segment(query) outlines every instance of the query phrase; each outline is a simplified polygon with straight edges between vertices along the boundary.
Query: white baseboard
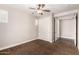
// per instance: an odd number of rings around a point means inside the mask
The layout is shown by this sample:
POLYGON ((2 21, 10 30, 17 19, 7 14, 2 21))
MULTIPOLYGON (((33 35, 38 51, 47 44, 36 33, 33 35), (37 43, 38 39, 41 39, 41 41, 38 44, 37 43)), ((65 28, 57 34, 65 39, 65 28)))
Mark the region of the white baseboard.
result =
MULTIPOLYGON (((46 41, 50 42, 51 43, 55 41, 51 40, 45 39, 45 42, 46 41)), ((36 38, 39 39, 44 40, 44 39, 40 38, 36 38)))
POLYGON ((9 48, 17 46, 25 43, 29 42, 33 40, 34 40, 36 39, 32 39, 27 41, 16 43, 17 44, 8 45, 10 46, 0 48, 0 50, 8 49, 9 48))
MULTIPOLYGON (((14 44, 4 47, 0 48, 0 50, 8 49, 9 48, 17 46, 25 43, 29 42, 33 40, 39 39, 41 38, 37 38, 29 40, 22 42, 21 42, 14 44)), ((46 40, 51 43, 52 43, 52 39, 51 41, 46 40)))

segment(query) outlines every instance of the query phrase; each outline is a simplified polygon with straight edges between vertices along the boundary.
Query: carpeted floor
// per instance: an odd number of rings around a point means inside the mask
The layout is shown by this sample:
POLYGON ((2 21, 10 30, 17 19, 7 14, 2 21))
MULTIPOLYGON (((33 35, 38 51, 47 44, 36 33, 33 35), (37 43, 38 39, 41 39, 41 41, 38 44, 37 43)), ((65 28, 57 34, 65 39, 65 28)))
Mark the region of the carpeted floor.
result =
POLYGON ((60 39, 58 40, 54 43, 49 43, 49 42, 38 39, 33 41, 32 41, 18 46, 11 48, 0 51, 1 56, 2 54, 7 55, 78 55, 79 54, 78 49, 72 44, 73 43, 69 44, 70 42, 67 40, 60 39))

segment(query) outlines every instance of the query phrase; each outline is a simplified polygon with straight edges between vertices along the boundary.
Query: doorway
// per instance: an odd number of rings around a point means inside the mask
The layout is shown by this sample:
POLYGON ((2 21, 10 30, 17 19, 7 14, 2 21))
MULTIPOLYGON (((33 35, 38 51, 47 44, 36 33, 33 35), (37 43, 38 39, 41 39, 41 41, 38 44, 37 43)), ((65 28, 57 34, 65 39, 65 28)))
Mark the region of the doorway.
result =
POLYGON ((54 42, 59 39, 63 39, 67 40, 67 39, 75 43, 74 44, 77 48, 78 44, 78 14, 76 13, 72 15, 61 16, 59 17, 55 17, 54 20, 55 24, 54 22, 54 28, 55 28, 54 30, 55 34, 54 32, 55 39, 54 37, 54 42))

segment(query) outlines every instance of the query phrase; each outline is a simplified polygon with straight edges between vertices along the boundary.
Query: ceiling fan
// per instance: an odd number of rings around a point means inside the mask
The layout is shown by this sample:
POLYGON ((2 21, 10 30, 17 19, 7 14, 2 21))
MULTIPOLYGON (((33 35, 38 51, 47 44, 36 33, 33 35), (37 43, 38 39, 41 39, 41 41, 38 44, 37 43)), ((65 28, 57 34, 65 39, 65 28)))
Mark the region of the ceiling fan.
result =
POLYGON ((32 7, 29 9, 35 10, 38 14, 43 15, 45 11, 46 12, 50 12, 50 10, 46 9, 44 9, 45 5, 46 4, 38 4, 36 8, 32 8, 32 7))

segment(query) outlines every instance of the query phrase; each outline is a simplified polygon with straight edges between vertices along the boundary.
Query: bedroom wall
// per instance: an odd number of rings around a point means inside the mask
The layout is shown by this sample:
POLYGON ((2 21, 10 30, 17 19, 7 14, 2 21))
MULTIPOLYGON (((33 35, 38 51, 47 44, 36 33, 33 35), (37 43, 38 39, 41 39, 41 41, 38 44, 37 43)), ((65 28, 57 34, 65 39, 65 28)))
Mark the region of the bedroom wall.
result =
POLYGON ((22 43, 30 41, 35 39, 37 37, 36 33, 37 35, 35 21, 35 17, 20 10, 19 10, 9 7, 1 5, 0 4, 0 9, 2 9, 8 11, 8 23, 0 23, 0 50, 3 49, 18 45, 18 44, 22 44, 22 43))
POLYGON ((39 25, 38 26, 39 30, 38 28, 39 31, 38 38, 46 41, 52 42, 53 35, 52 34, 52 30, 53 32, 52 27, 52 15, 47 16, 49 17, 40 18, 39 21, 39 25))

